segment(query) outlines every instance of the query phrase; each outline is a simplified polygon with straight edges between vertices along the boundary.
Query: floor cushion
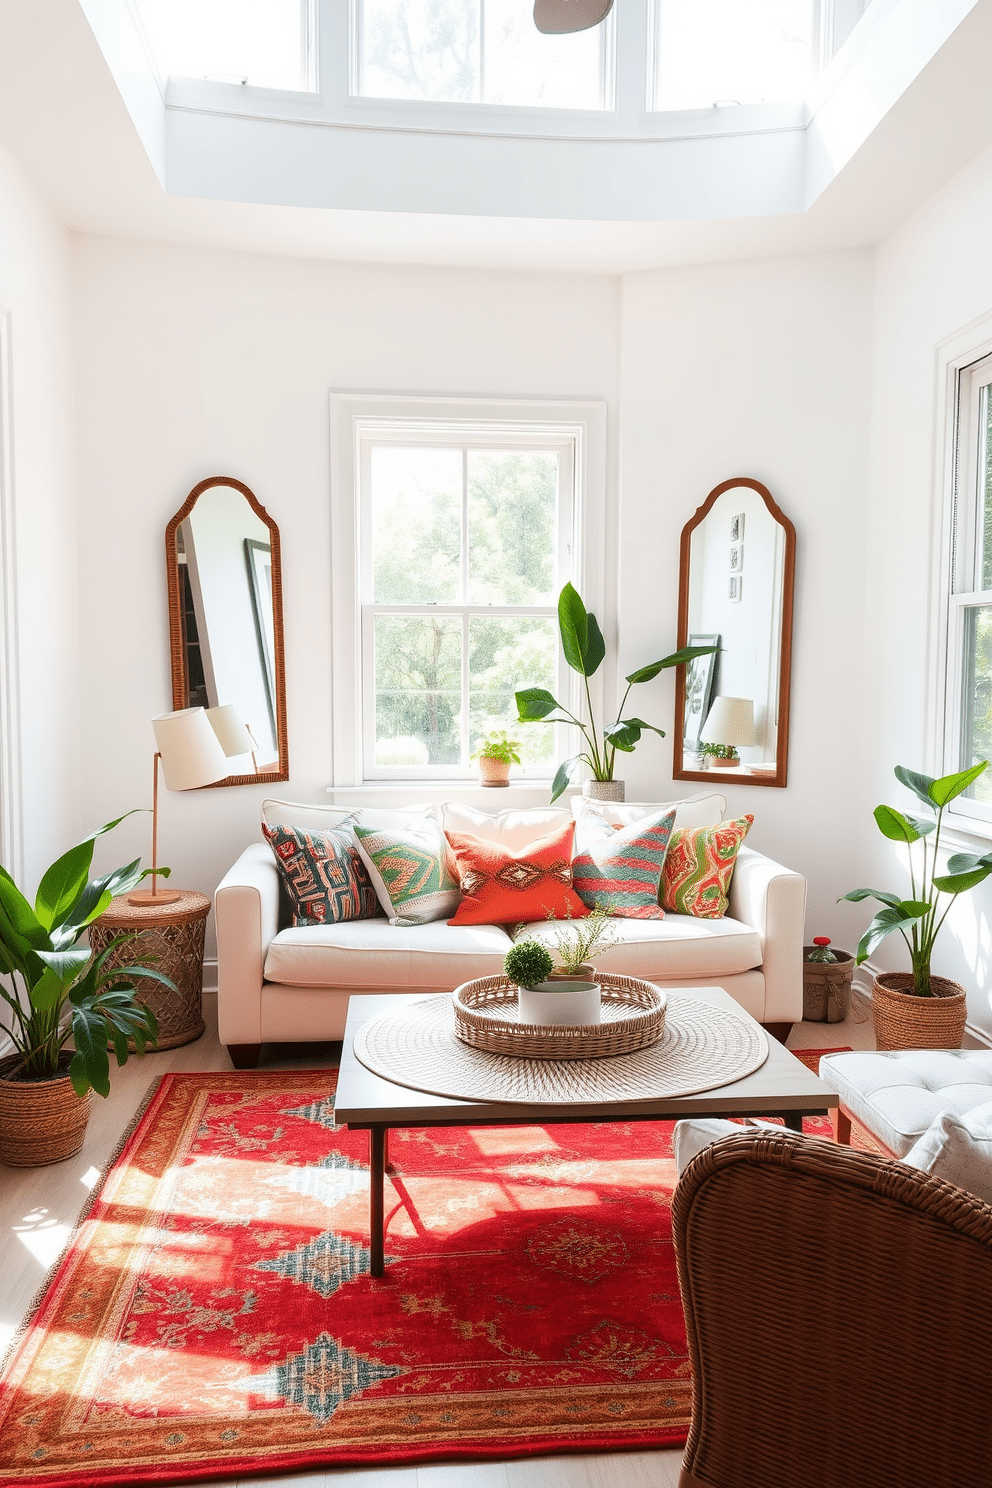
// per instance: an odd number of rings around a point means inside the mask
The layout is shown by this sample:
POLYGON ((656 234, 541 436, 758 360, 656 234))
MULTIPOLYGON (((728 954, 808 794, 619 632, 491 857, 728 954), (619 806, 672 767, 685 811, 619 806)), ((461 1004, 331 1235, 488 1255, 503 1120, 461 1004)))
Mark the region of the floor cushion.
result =
POLYGON ((837 1091, 846 1110, 893 1153, 902 1158, 944 1110, 962 1114, 992 1099, 992 1050, 911 1050, 887 1052, 861 1051, 822 1056, 819 1067, 820 1076, 837 1091))

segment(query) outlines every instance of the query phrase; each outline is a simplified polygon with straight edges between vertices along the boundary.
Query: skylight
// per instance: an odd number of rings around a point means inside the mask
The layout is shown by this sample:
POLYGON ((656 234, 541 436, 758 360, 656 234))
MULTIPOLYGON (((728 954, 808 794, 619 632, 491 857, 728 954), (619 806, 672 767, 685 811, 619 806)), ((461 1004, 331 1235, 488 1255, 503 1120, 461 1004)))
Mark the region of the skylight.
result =
POLYGON ((817 8, 816 0, 658 0, 655 33, 655 110, 665 111, 707 108, 720 105, 788 101, 801 100, 813 69, 818 38, 814 34, 817 8))
POLYGON ((160 75, 194 78, 296 91, 314 87, 310 64, 312 25, 311 0, 135 0, 160 75))
POLYGON ((364 96, 426 101, 498 104, 597 110, 609 106, 608 56, 612 39, 611 22, 574 35, 546 36, 538 32, 532 19, 532 0, 358 0, 359 38, 358 92, 364 96))

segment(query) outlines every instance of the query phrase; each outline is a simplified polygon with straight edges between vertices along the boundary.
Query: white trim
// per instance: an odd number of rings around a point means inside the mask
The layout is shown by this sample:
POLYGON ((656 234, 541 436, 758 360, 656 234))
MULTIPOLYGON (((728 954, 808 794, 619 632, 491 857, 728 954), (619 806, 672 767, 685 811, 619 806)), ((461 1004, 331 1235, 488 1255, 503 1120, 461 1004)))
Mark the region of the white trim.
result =
MULTIPOLYGON (((342 788, 365 783, 361 756, 362 713, 359 552, 356 489, 362 430, 372 420, 391 424, 415 435, 420 427, 440 424, 461 436, 467 427, 490 421, 527 442, 549 436, 559 443, 564 435, 574 441, 576 451, 572 539, 576 556, 572 572, 589 608, 602 616, 605 587, 605 551, 607 478, 606 405, 603 401, 492 398, 375 393, 331 393, 331 427, 332 579, 335 617, 332 640, 332 737, 331 784, 342 788)), ((595 705, 602 710, 601 677, 596 677, 595 705)))
POLYGON ((3 634, 0 640, 0 861, 15 880, 20 881, 23 875, 23 819, 18 599, 13 447, 11 324, 10 312, 0 307, 0 592, 0 622, 3 634))

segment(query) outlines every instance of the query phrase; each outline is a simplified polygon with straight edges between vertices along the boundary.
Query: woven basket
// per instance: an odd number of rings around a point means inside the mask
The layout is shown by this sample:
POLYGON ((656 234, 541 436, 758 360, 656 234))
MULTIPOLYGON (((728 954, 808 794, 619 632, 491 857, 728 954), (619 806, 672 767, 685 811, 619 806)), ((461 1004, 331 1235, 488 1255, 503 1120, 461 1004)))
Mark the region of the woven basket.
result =
MULTIPOLYGON (((26 1080, 5 1078, 23 1061, 18 1053, 0 1060, 0 1161, 10 1166, 40 1166, 62 1161, 76 1154, 83 1145, 89 1117, 92 1091, 80 1099, 66 1073, 47 1080, 26 1080)), ((59 1069, 66 1070, 73 1056, 71 1050, 60 1055, 59 1069)))
POLYGON ((516 988, 502 975, 477 979, 459 986, 452 995, 455 1014, 455 1033, 462 1042, 490 1053, 525 1059, 579 1060, 631 1053, 657 1043, 664 1030, 667 997, 651 984, 634 978, 598 974, 595 979, 601 987, 603 1021, 597 1026, 541 1025, 518 1022, 516 988))
POLYGON ((845 1020, 849 1011, 855 962, 852 953, 835 949, 836 963, 811 962, 806 959, 815 946, 804 946, 803 979, 803 1021, 824 1021, 831 1023, 845 1020))
POLYGON ((932 997, 926 998, 912 995, 913 978, 911 973, 884 973, 874 978, 872 998, 873 1021, 877 1048, 881 1050, 960 1048, 964 1033, 967 1009, 965 990, 960 984, 940 977, 931 976, 932 997))

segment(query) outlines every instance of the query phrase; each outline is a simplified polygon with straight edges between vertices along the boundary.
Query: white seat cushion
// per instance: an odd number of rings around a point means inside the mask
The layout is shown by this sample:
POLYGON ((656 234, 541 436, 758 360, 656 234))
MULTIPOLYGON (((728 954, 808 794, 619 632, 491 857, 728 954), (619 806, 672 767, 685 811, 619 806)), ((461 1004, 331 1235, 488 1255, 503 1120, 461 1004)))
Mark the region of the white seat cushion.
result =
MULTIPOLYGON (((596 959, 596 968, 601 971, 651 980, 732 975, 759 967, 762 960, 761 940, 756 931, 732 918, 705 919, 667 913, 664 920, 646 920, 612 919, 617 942, 596 959)), ((531 937, 553 949, 555 937, 562 927, 552 922, 540 921, 527 925, 517 938, 531 937)))
POLYGON ((973 1108, 962 1116, 948 1111, 938 1117, 904 1157, 904 1162, 956 1185, 975 1195, 988 1204, 992 1204, 992 1101, 973 1108))
POLYGON ((856 1052, 827 1055, 820 1059, 820 1076, 837 1090, 846 1109, 893 1153, 902 1158, 942 1112, 949 1111, 961 1115, 992 1100, 992 1050, 914 1050, 893 1052, 856 1052))
POLYGON ((450 991, 466 980, 499 973, 511 940, 503 928, 485 925, 450 926, 442 922, 410 927, 395 926, 380 918, 329 925, 291 928, 279 932, 270 945, 264 968, 265 981, 290 986, 325 988, 341 987, 392 990, 427 990, 450 991))

